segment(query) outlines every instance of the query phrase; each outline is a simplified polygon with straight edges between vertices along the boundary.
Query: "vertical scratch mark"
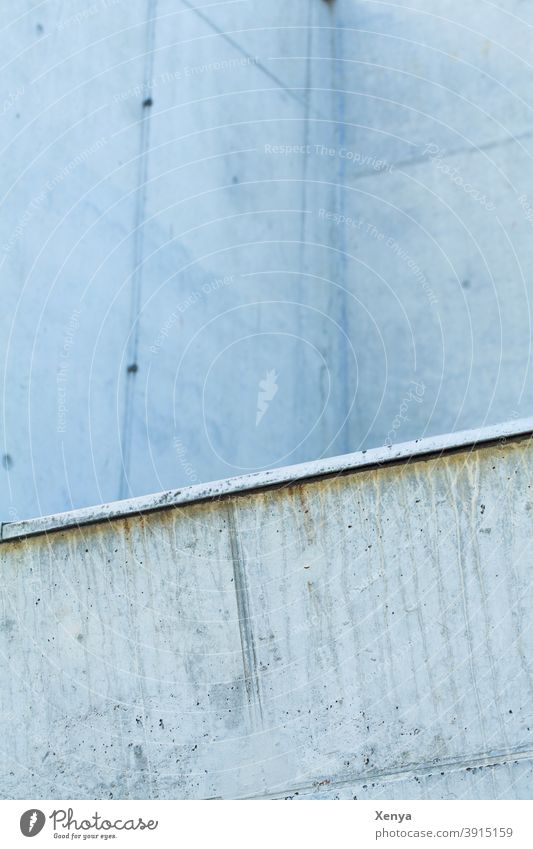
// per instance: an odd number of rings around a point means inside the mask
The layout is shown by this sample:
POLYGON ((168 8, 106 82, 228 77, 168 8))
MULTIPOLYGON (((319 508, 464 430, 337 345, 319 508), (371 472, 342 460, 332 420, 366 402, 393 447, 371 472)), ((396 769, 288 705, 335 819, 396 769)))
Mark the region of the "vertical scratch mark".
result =
POLYGON ((249 710, 249 715, 252 728, 256 730, 262 728, 262 707, 259 682, 257 671, 257 662, 251 612, 250 613, 249 594, 245 558, 238 534, 235 509, 234 505, 230 503, 227 511, 235 590, 238 615, 244 674, 244 680, 249 710))
MULTIPOLYGON (((301 198, 298 255, 297 295, 296 300, 301 304, 306 303, 307 296, 305 290, 304 275, 306 274, 307 200, 308 190, 307 185, 309 156, 306 152, 302 158, 301 175, 301 198)), ((313 2, 310 0, 308 7, 306 42, 306 54, 303 129, 303 136, 302 141, 305 152, 309 143, 311 96, 311 57, 313 28, 312 27, 312 10, 313 2)), ((304 382, 299 380, 295 395, 295 409, 306 409, 304 382)), ((306 332, 304 326, 306 310, 298 309, 296 314, 297 318, 296 333, 298 337, 306 338, 306 332)), ((299 354, 298 371, 305 374, 306 368, 306 360, 302 350, 299 354)), ((320 390, 323 394, 323 380, 320 380, 320 390)))
MULTIPOLYGON (((304 128, 303 139, 304 150, 307 150, 307 146, 309 139, 310 102, 311 92, 311 40, 312 36, 311 15, 311 3, 309 9, 307 25, 306 65, 305 88, 304 128)), ((300 275, 304 274, 306 269, 305 265, 306 219, 307 187, 306 183, 308 167, 308 157, 306 153, 303 157, 302 174, 302 196, 300 226, 300 275)), ((300 288, 302 285, 301 278, 299 282, 300 288)))
MULTIPOLYGON (((481 467, 479 455, 474 453, 467 467, 467 474, 470 491, 470 498, 469 513, 471 524, 471 556, 479 586, 479 600, 484 623, 486 652, 489 664, 494 694, 499 694, 502 690, 498 685, 498 676, 492 648, 492 641, 491 626, 489 614, 489 598, 483 577, 477 530, 477 521, 479 514, 479 495, 481 491, 481 467)), ((494 702, 495 711, 499 723, 501 736, 507 748, 509 744, 501 710, 501 706, 495 697, 494 702)))
MULTIPOLYGON (((440 524, 440 518, 437 503, 437 496, 438 486, 432 484, 431 474, 426 480, 421 473, 419 484, 425 496, 425 502, 431 504, 431 514, 433 518, 433 534, 430 538, 432 554, 431 560, 433 564, 435 572, 434 582, 437 589, 439 615, 438 620, 441 629, 443 644, 443 650, 446 654, 449 674, 447 678, 453 698, 452 706, 460 706, 464 699, 464 694, 459 694, 456 677, 457 664, 455 660, 450 631, 447 620, 448 602, 444 576, 448 574, 441 561, 441 548, 439 544, 440 524)), ((464 752, 468 749, 464 728, 461 725, 460 734, 464 752)))
MULTIPOLYGON (((132 419, 136 368, 129 368, 133 364, 137 364, 139 337, 139 316, 142 286, 142 265, 144 250, 144 226, 146 199, 146 188, 149 148, 150 115, 149 110, 140 121, 140 134, 136 201, 134 231, 134 259, 131 280, 131 303, 130 332, 128 340, 128 371, 126 376, 124 414, 122 426, 122 464, 118 498, 123 499, 127 495, 130 464, 132 433, 132 419)), ((143 82, 143 104, 139 107, 144 109, 145 104, 151 104, 157 7, 158 0, 148 0, 146 26, 146 46, 143 82)))
POLYGON ((449 488, 449 502, 453 516, 456 539, 457 565, 457 576, 460 582, 461 600, 464 624, 464 632, 468 648, 468 663, 472 687, 477 707, 479 725, 484 749, 487 750, 487 737, 484 712, 478 687, 474 658, 474 643, 472 635, 468 604, 464 560, 463 545, 459 512, 459 506, 460 502, 457 484, 453 477, 453 467, 445 466, 444 473, 448 478, 449 488))
MULTIPOLYGON (((331 50, 333 61, 333 72, 332 89, 337 92, 337 114, 331 115, 337 135, 337 151, 342 150, 346 144, 346 112, 344 48, 342 23, 337 20, 337 10, 334 11, 335 19, 332 29, 332 39, 331 50)), ((339 269, 337 283, 341 285, 340 314, 338 320, 340 325, 349 335, 347 307, 346 228, 336 226, 335 230, 338 241, 337 245, 339 250, 337 254, 339 269)), ((339 383, 344 394, 343 419, 347 416, 351 405, 348 365, 350 358, 348 347, 348 338, 341 334, 339 340, 341 348, 338 359, 339 375, 339 383)), ((337 208, 341 214, 345 214, 346 159, 340 156, 337 185, 337 208)), ((351 451, 350 428, 347 420, 341 434, 339 449, 343 452, 351 451)))

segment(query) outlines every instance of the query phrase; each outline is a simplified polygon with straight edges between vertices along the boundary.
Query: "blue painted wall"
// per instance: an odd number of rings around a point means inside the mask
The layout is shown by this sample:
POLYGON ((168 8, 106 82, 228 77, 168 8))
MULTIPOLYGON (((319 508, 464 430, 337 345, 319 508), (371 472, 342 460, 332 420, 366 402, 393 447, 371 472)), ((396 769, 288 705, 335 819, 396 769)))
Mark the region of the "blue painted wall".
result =
POLYGON ((7 521, 417 437, 532 414, 529 299, 533 266, 532 79, 530 56, 533 10, 525 3, 445 2, 369 2, 309 0, 206 3, 105 0, 64 4, 2 1, 2 96, 0 106, 0 259, 1 275, 0 354, 2 385, 0 519, 7 521))

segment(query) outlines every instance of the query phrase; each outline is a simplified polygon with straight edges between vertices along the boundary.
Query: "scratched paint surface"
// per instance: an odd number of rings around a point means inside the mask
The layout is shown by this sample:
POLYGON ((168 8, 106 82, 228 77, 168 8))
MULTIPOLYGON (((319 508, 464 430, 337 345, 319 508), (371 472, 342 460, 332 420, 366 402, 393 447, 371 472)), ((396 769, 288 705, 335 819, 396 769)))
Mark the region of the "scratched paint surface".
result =
POLYGON ((530 798, 532 788, 531 577, 533 504, 532 449, 530 440, 441 457, 213 501, 2 544, 0 656, 3 722, 1 794, 8 797, 123 798, 299 797, 334 798, 530 798))

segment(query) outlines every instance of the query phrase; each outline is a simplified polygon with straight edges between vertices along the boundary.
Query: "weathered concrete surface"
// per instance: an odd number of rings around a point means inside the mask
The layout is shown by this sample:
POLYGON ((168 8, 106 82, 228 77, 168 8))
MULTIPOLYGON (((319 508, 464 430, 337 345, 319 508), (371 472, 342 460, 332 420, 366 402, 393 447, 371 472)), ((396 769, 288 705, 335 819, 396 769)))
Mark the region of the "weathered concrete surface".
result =
POLYGON ((531 578, 533 502, 532 441, 503 440, 477 448, 248 493, 226 494, 207 501, 3 543, 0 547, 1 579, 0 655, 3 722, 1 791, 6 797, 134 797, 527 798, 532 792, 531 578))
POLYGON ((0 442, 0 521, 20 519, 279 466, 531 414, 531 297, 533 254, 531 3, 445 0, 334 0, 244 0, 238 3, 177 0, 71 0, 67 3, 0 0, 3 97, 0 101, 0 264, 2 284, 0 331, 2 406, 0 442), (256 427, 259 383, 276 371, 278 391, 256 427))

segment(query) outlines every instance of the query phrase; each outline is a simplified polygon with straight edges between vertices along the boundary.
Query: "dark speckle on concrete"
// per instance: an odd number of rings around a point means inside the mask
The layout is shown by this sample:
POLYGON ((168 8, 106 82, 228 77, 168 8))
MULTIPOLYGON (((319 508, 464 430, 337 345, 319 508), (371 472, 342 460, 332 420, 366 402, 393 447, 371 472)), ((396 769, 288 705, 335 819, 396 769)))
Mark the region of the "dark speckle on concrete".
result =
POLYGON ((153 99, 150 97, 149 97, 145 99, 142 104, 143 108, 148 108, 152 107, 153 103, 153 99))

